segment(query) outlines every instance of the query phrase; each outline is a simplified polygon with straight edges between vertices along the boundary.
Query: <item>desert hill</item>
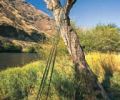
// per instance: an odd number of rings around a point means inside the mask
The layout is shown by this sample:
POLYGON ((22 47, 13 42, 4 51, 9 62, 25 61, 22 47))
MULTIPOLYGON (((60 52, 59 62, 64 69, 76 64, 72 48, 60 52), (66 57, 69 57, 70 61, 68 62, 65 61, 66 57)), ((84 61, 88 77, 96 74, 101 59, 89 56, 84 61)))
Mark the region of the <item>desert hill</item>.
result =
POLYGON ((30 44, 45 40, 46 38, 47 37, 52 36, 50 35, 54 33, 53 21, 47 14, 42 11, 35 8, 35 7, 28 3, 24 0, 0 0, 0 47, 3 48, 4 48, 5 43, 22 46, 22 47, 30 44), (25 44, 27 45, 24 45, 25 44))

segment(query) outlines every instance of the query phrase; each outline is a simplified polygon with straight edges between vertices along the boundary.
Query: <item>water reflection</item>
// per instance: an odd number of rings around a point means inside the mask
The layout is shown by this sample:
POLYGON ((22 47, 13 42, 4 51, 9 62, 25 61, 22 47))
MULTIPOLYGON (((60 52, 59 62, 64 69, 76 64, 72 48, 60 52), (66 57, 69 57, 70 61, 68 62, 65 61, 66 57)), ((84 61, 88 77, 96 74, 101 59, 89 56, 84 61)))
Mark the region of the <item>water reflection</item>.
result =
POLYGON ((40 56, 38 54, 34 53, 0 53, 0 70, 4 69, 11 66, 13 67, 17 66, 21 66, 30 62, 35 61, 40 59, 40 56))

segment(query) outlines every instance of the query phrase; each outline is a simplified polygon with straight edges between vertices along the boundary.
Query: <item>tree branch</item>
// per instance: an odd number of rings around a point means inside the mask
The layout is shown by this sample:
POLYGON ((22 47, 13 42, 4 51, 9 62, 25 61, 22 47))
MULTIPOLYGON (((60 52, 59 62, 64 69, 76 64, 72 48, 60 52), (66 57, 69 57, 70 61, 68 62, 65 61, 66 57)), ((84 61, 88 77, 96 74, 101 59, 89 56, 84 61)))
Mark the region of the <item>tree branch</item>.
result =
POLYGON ((73 6, 76 2, 78 0, 67 0, 67 2, 65 6, 66 15, 67 13, 68 15, 70 11, 73 6))
POLYGON ((56 9, 60 7, 61 7, 60 0, 44 0, 47 5, 47 8, 50 10, 56 9))

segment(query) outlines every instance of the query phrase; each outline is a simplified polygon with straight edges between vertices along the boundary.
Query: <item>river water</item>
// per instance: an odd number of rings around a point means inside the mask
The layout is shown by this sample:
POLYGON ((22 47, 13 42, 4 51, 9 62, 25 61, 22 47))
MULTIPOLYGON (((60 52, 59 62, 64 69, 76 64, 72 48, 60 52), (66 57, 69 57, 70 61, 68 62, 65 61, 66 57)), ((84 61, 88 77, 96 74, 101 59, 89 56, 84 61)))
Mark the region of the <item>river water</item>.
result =
POLYGON ((40 56, 38 54, 34 53, 0 53, 0 70, 5 69, 9 67, 15 67, 24 65, 31 62, 36 61, 40 59, 40 56))

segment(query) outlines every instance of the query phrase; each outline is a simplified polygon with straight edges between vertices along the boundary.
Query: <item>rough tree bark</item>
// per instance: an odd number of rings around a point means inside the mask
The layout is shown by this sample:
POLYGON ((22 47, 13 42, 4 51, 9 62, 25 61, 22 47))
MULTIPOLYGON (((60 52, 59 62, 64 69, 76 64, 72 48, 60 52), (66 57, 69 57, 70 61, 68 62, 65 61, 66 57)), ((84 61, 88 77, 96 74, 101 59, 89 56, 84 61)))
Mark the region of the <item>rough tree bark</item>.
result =
POLYGON ((60 0, 44 0, 47 5, 47 8, 52 11, 53 15, 54 15, 55 21, 57 27, 57 31, 59 29, 60 32, 65 44, 66 45, 70 55, 73 61, 75 67, 76 89, 75 96, 75 100, 109 100, 109 97, 108 99, 107 95, 102 87, 98 82, 95 76, 89 68, 89 67, 85 59, 85 56, 81 46, 80 43, 79 39, 76 32, 75 32, 71 26, 70 21, 69 14, 71 9, 77 0, 66 0, 66 2, 65 6, 62 6, 60 2, 60 0))

